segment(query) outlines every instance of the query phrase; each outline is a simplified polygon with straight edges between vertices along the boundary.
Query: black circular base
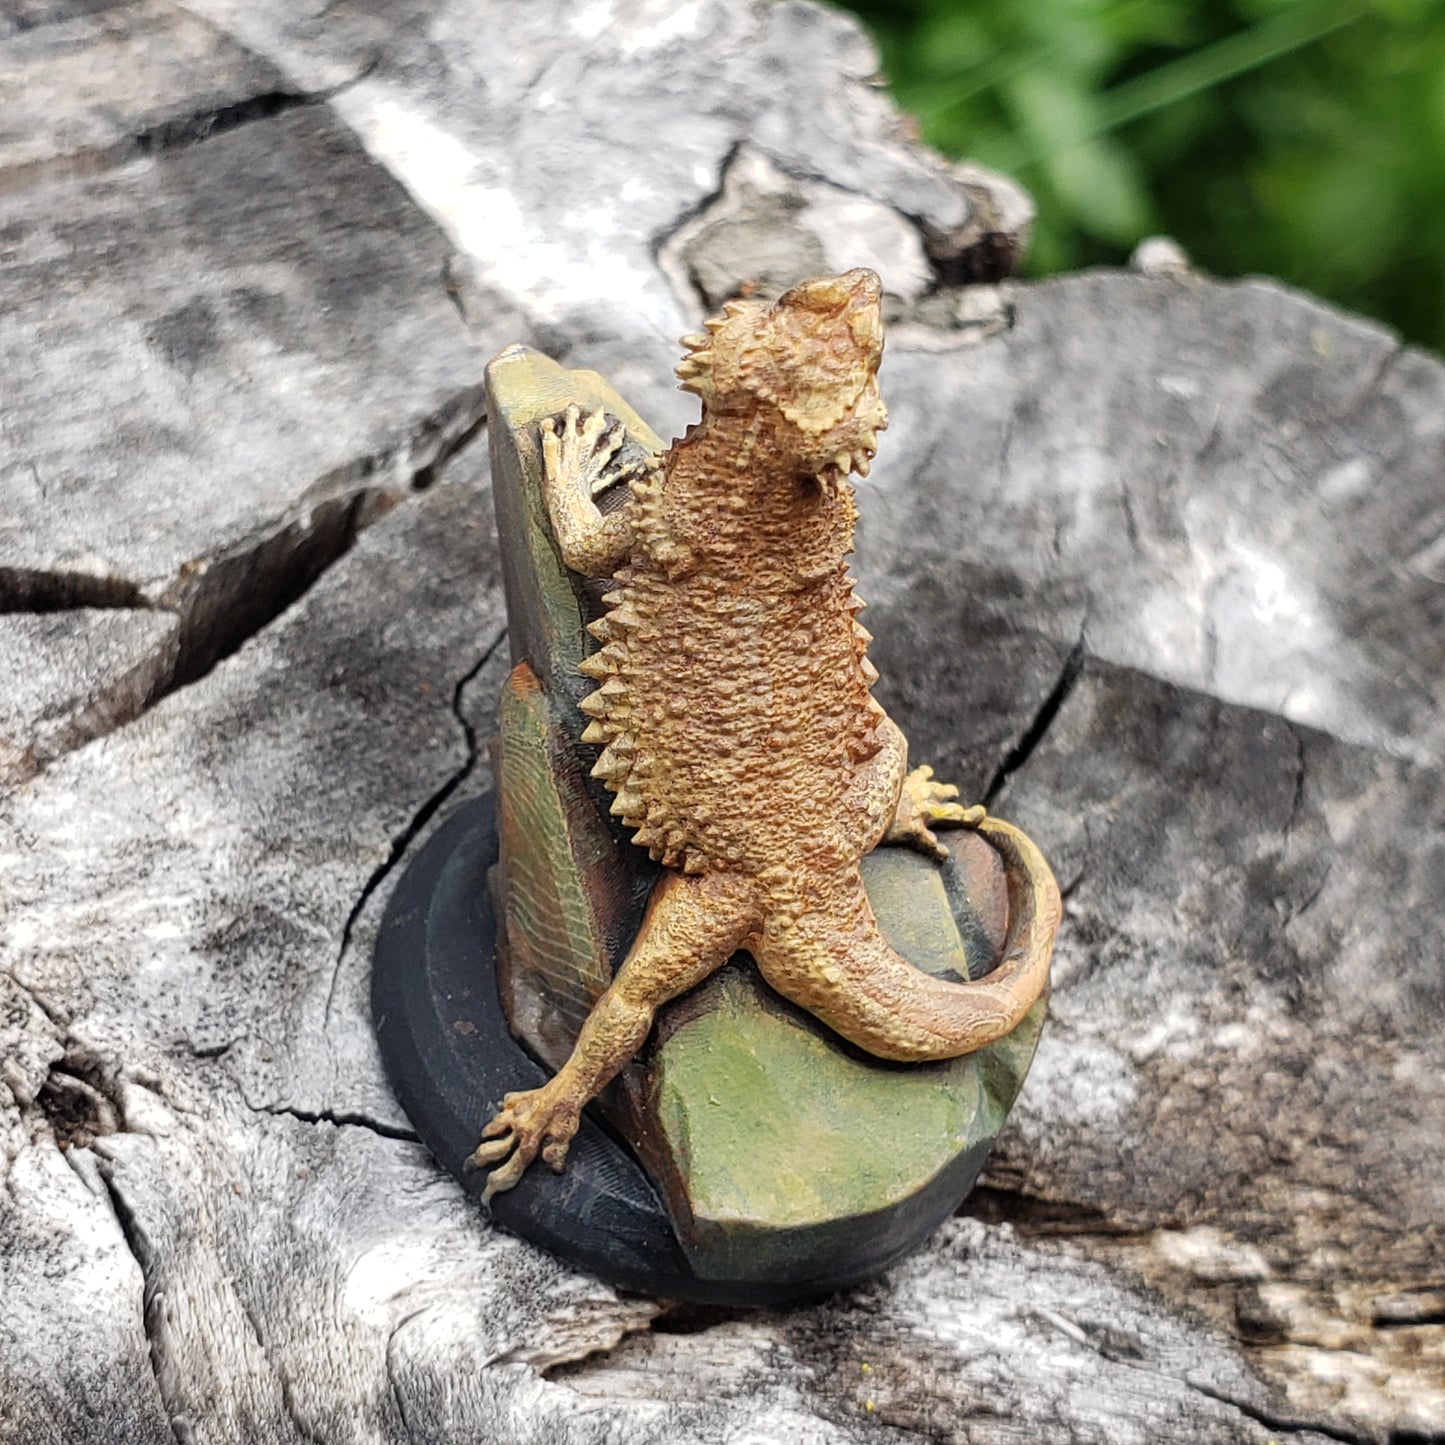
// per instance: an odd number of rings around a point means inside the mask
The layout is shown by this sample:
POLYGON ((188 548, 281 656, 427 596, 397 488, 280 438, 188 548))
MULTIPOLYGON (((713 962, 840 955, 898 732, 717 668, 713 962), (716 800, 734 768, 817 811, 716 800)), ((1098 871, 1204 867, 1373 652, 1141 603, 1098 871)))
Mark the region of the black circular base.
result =
MULTIPOLYGON (((374 1024, 386 1069, 406 1113, 438 1161, 478 1199, 486 1176, 465 1163, 506 1092, 541 1086, 550 1073, 511 1034, 497 993, 494 926, 486 875, 498 856, 493 801, 488 795, 460 809, 436 832, 401 878, 385 913, 376 946, 372 990, 374 1024)), ((504 1226, 622 1289, 713 1304, 764 1305, 817 1297, 870 1277, 889 1265, 928 1234, 970 1187, 987 1154, 987 1144, 963 1156, 912 1235, 862 1268, 855 1259, 829 1277, 800 1282, 721 1281, 697 1278, 687 1263, 659 1197, 637 1160, 585 1113, 561 1176, 539 1164, 528 1170, 515 1188, 492 1199, 491 1216, 504 1226)))

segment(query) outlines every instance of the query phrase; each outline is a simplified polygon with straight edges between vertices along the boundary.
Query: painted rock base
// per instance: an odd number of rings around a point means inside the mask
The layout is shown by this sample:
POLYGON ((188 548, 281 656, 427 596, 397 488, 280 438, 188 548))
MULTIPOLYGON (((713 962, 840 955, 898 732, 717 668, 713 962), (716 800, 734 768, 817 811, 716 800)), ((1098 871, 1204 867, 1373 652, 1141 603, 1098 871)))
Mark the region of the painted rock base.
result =
MULTIPOLYGON (((889 1064, 845 1042, 813 1016, 776 995, 744 953, 697 989, 659 1011, 652 1037, 627 1075, 642 1129, 620 1129, 660 1186, 689 1264, 702 1277, 736 1280, 805 1278, 833 1259, 889 1257, 916 1235, 918 1218, 943 1218, 969 1190, 1022 1085, 1043 1023, 1042 1000, 1007 1038, 965 1057, 922 1064, 889 1064)), ((976 832, 949 833, 950 857, 942 867, 909 848, 879 848, 862 865, 870 899, 888 941, 920 970, 957 979, 982 977, 1002 953, 1008 915, 1003 865, 996 851, 976 832)))
MULTIPOLYGON (((476 1197, 485 1179, 464 1163, 504 1092, 541 1085, 548 1073, 511 1034, 497 995, 494 928, 486 881, 497 855, 494 801, 488 796, 460 810, 434 836, 406 872, 391 899, 378 937, 372 986, 374 1022, 385 1065, 401 1103, 433 1155, 476 1197)), ((766 1278, 702 1278, 689 1263, 657 1192, 637 1160, 586 1114, 561 1176, 541 1167, 528 1170, 516 1188, 492 1200, 492 1216, 508 1228, 619 1287, 656 1295, 714 1303, 761 1305, 815 1297, 861 1281, 888 1267, 920 1243, 951 1213, 981 1170, 991 1138, 957 1155, 945 1172, 890 1211, 885 1229, 875 1220, 839 1232, 824 1264, 809 1272, 796 1257, 766 1278)), ((723 990, 735 986, 733 964, 716 982, 723 990)), ((1035 1014, 1017 1032, 1038 1028, 1035 1014)), ((714 1027, 726 1027, 725 1012, 714 1027)))

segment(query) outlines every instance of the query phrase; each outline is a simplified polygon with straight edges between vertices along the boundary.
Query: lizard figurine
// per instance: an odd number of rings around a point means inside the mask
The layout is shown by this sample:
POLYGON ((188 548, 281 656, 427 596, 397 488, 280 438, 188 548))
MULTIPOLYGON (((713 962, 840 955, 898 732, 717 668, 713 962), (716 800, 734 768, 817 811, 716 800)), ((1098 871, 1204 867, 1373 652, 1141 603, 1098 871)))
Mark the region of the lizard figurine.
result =
POLYGON ((599 686, 579 704, 591 719, 581 739, 601 749, 592 771, 614 795, 610 810, 664 868, 626 959, 585 1020, 569 1060, 542 1088, 507 1095, 469 1163, 491 1169, 483 1198, 514 1186, 537 1155, 560 1172, 584 1106, 637 1053, 660 1006, 698 985, 739 949, 750 952, 767 984, 859 1047, 885 1060, 918 1061, 960 1057, 1009 1034, 1044 991, 1061 901, 1049 867, 1022 832, 955 801, 958 789, 936 782, 929 767, 908 768, 906 739, 869 691, 875 679, 848 564, 857 513, 848 474, 867 475, 886 416, 876 379, 883 343, 878 276, 863 269, 799 284, 775 302, 732 300, 693 337, 677 375, 703 401, 703 418, 662 455, 625 469, 615 462, 625 434, 600 411, 541 422, 543 496, 562 561, 577 574, 614 578, 605 614, 589 628, 601 645, 580 667, 599 686), (865 892, 859 861, 879 843, 907 843, 944 857, 934 825, 976 826, 1029 881, 999 967, 977 982, 955 983, 915 969, 883 940, 865 892), (603 513, 594 499, 625 476, 626 505, 603 513))

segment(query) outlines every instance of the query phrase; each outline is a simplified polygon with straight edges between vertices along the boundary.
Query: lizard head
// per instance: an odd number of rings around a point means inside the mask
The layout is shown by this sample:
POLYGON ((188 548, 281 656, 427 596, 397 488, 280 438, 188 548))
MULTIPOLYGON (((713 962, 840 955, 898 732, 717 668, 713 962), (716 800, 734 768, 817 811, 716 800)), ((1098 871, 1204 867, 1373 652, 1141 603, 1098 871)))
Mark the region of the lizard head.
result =
POLYGON ((707 334, 682 338, 689 352, 677 369, 683 388, 702 398, 706 417, 762 415, 773 423, 771 444, 806 473, 835 481, 853 471, 866 476, 887 416, 878 391, 877 371, 883 349, 879 279, 872 270, 856 269, 841 275, 802 282, 771 303, 747 300, 728 302, 720 314, 706 321, 707 334))

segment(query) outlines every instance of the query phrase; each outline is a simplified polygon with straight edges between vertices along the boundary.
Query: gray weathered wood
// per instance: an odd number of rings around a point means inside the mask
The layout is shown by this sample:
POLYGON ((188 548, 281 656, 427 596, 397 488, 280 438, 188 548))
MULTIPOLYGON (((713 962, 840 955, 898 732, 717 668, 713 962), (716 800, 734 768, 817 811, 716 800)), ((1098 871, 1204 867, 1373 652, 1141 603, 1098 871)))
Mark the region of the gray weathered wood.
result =
POLYGON ((32 22, 6 44, 0 63, 0 191, 13 192, 36 183, 44 175, 105 169, 171 144, 206 137, 221 123, 283 103, 284 91, 279 71, 218 34, 208 24, 161 0, 143 4, 58 7, 43 19, 14 9, 10 20, 18 29, 27 17, 32 22))
POLYGON ((803 3, 270 4, 5 0, 0 9, 0 788, 0 1441, 436 1441, 1388 1441, 1445 1436, 1442 725, 1445 666, 1445 368, 1379 330, 1265 282, 1219 283, 1180 271, 955 288, 1028 219, 1007 187, 914 150, 869 78, 874 60, 850 21, 803 3), (691 415, 669 378, 673 345, 712 290, 832 257, 846 215, 893 290, 885 387, 894 422, 861 500, 858 568, 887 702, 926 757, 1046 845, 1069 892, 1050 1028, 986 1188, 926 1251, 876 1285, 805 1310, 709 1314, 620 1298, 488 1226, 414 1141, 380 1074, 365 1007, 369 946, 396 871, 453 805, 488 785, 481 755, 506 654, 477 387, 485 356, 512 339, 606 371, 666 430, 691 415))

